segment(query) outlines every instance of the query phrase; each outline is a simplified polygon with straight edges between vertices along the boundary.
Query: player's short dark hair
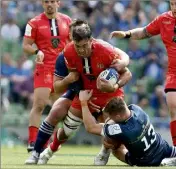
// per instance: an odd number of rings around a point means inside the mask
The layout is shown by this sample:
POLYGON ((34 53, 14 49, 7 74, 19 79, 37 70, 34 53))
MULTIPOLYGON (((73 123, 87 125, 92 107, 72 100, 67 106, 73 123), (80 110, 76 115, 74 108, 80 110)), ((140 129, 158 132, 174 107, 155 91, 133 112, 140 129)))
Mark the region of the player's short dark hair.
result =
POLYGON ((75 21, 74 19, 70 25, 70 29, 72 29, 72 36, 73 40, 78 42, 85 39, 90 39, 92 35, 92 30, 91 32, 90 26, 89 26, 87 21, 79 19, 75 19, 75 21))
POLYGON ((112 99, 107 103, 107 104, 104 109, 104 112, 110 114, 110 115, 116 113, 120 113, 118 114, 123 113, 126 111, 126 104, 123 99, 122 97, 116 97, 112 99))

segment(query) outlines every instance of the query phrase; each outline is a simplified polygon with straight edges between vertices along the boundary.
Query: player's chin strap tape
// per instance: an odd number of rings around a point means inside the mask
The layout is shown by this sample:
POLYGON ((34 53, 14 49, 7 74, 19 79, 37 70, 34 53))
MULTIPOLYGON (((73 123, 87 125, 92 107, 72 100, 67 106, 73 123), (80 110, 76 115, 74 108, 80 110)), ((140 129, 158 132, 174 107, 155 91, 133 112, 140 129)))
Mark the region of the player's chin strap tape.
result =
POLYGON ((69 111, 67 115, 64 120, 63 125, 64 130, 66 135, 69 136, 74 132, 79 129, 79 128, 83 121, 81 121, 83 120, 79 118, 74 115, 69 111))

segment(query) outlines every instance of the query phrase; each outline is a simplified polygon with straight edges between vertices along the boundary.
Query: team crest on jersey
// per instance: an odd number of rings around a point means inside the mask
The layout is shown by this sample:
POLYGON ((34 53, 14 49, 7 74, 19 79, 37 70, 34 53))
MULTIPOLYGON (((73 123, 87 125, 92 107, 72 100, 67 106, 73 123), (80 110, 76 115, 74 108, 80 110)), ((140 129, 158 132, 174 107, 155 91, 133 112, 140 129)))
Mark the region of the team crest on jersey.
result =
POLYGON ((103 63, 97 63, 97 68, 102 69, 105 67, 103 63))
POLYGON ((114 135, 122 133, 122 131, 119 125, 120 124, 114 124, 109 126, 108 125, 108 130, 110 135, 114 135))
POLYGON ((60 39, 56 38, 52 38, 51 41, 53 48, 58 48, 60 41, 60 39))

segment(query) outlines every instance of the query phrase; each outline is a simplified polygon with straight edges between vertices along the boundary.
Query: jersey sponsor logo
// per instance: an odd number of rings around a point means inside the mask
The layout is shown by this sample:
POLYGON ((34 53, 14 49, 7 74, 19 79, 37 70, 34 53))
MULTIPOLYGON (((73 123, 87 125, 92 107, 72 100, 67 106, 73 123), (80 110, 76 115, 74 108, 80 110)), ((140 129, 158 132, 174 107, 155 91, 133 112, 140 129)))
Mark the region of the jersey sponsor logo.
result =
POLYGON ((103 63, 97 63, 97 68, 102 69, 105 67, 103 63))
POLYGON ((32 32, 32 28, 28 23, 26 26, 25 32, 25 36, 31 36, 32 32))
POLYGON ((110 135, 114 135, 122 133, 122 131, 119 125, 120 124, 114 124, 109 126, 108 125, 108 130, 110 135))

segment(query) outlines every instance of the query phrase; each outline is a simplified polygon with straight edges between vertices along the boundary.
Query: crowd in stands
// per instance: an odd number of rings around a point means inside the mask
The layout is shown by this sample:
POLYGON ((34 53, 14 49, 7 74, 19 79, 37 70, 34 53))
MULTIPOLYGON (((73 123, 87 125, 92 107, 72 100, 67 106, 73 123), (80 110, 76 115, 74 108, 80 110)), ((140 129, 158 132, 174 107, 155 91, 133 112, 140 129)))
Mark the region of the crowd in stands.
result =
MULTIPOLYGON (((158 37, 140 41, 118 39, 109 39, 110 32, 116 30, 127 30, 147 25, 151 21, 158 15, 168 10, 169 10, 169 3, 164 0, 154 0, 146 1, 134 0, 102 1, 64 1, 61 1, 60 11, 71 16, 72 19, 77 18, 87 19, 93 31, 93 36, 107 41, 115 46, 120 48, 127 52, 130 57, 131 61, 129 68, 132 71, 133 77, 129 84, 125 88, 127 102, 130 103, 138 104, 148 112, 151 117, 160 117, 165 119, 168 118, 168 110, 166 104, 164 90, 164 85, 165 73, 167 70, 167 58, 164 47, 158 37)), ((4 110, 7 111, 10 103, 21 103, 26 109, 30 109, 33 97, 32 90, 33 92, 33 57, 26 56, 22 51, 21 43, 27 21, 42 12, 44 11, 41 5, 41 1, 32 0, 24 1, 5 1, 1 1, 1 26, 2 50, 1 54, 2 59, 1 68, 1 83, 2 99, 4 110)))

